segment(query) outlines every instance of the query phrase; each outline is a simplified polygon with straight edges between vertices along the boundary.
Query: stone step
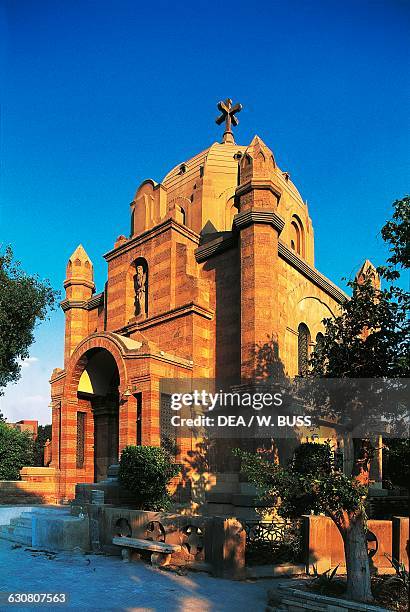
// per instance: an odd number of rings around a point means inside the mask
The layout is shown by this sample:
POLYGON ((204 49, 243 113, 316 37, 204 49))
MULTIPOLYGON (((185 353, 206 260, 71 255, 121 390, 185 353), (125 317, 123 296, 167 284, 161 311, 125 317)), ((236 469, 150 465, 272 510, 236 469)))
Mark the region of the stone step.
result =
POLYGON ((10 526, 9 528, 12 532, 15 535, 23 537, 31 537, 32 533, 31 526, 30 528, 22 526, 10 526))
POLYGON ((70 507, 64 506, 39 506, 27 511, 21 512, 19 516, 12 517, 9 524, 0 526, 0 539, 5 539, 9 541, 31 546, 32 544, 32 519, 38 516, 48 516, 54 519, 61 516, 63 518, 70 515, 70 507))
POLYGON ((34 509, 29 512, 22 512, 20 516, 26 518, 36 516, 40 514, 48 514, 51 516, 65 516, 70 514, 70 508, 62 508, 57 510, 46 508, 36 508, 34 511, 34 509))
POLYGON ((13 542, 19 543, 30 546, 32 545, 32 536, 31 529, 19 528, 15 528, 11 526, 0 526, 0 539, 4 539, 13 542))
POLYGON ((31 529, 32 523, 31 517, 25 517, 21 516, 19 517, 15 517, 10 519, 10 525, 14 526, 18 526, 25 527, 31 529))

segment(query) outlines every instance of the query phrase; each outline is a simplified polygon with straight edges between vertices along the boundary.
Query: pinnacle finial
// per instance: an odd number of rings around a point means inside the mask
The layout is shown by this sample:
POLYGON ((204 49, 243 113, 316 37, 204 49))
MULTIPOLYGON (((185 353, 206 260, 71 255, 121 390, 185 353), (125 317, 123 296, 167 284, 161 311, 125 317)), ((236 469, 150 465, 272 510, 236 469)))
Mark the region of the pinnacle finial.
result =
POLYGON ((216 123, 219 125, 225 122, 225 131, 223 135, 223 143, 235 144, 235 142, 232 130, 232 126, 238 126, 239 121, 235 115, 241 111, 243 107, 238 103, 232 106, 232 100, 228 98, 224 101, 220 101, 217 106, 217 107, 221 113, 219 117, 216 119, 216 123))

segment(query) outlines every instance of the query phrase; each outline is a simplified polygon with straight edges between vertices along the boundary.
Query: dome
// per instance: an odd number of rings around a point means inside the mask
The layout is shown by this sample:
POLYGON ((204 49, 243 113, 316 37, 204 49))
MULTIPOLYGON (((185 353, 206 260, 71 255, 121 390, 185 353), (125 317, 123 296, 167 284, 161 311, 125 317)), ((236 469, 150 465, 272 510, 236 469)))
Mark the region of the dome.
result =
MULTIPOLYGON (((144 181, 139 187, 132 203, 132 235, 139 235, 167 218, 171 218, 200 235, 231 231, 234 217, 239 212, 236 191, 241 180, 242 168, 241 160, 245 160, 245 156, 254 157, 257 165, 261 155, 272 160, 266 168, 270 178, 277 186, 282 195, 276 211, 290 224, 293 216, 301 220, 305 227, 310 224, 306 206, 287 172, 283 172, 277 165, 272 152, 259 137, 255 136, 249 145, 243 146, 227 140, 221 143, 216 142, 196 155, 177 164, 168 172, 160 183, 150 180, 144 181)), ((243 174, 242 181, 247 180, 243 174)))
MULTIPOLYGON (((211 146, 190 159, 181 162, 172 168, 166 175, 161 183, 166 187, 168 194, 181 190, 186 191, 185 187, 189 188, 196 179, 204 177, 208 178, 223 175, 224 178, 217 182, 222 182, 225 188, 232 187, 236 188, 238 184, 238 164, 240 157, 248 150, 251 145, 247 146, 228 143, 213 143, 211 146)), ((297 188, 291 180, 288 172, 285 172, 276 166, 275 173, 284 191, 288 191, 294 197, 304 204, 303 200, 297 188)), ((255 136, 252 143, 257 139, 262 140, 255 136)))
POLYGON ((175 166, 163 179, 162 184, 167 188, 167 192, 170 193, 176 189, 180 190, 184 185, 188 184, 192 181, 210 175, 222 174, 227 178, 224 182, 228 185, 237 186, 238 169, 238 152, 241 156, 245 152, 246 147, 234 144, 222 143, 213 143, 210 147, 188 160, 182 162, 175 166))

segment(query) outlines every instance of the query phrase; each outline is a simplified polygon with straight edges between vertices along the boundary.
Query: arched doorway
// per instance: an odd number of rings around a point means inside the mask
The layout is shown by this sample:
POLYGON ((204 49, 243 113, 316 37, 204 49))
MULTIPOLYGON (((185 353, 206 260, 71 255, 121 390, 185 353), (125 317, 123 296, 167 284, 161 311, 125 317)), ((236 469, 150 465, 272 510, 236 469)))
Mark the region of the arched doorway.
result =
POLYGON ((119 446, 119 391, 120 377, 116 362, 112 354, 104 348, 93 348, 86 352, 86 366, 79 380, 77 392, 79 407, 87 402, 89 410, 81 418, 81 409, 77 414, 77 468, 81 467, 82 458, 86 455, 85 444, 86 428, 85 421, 87 417, 92 418, 93 446, 94 483, 106 479, 109 466, 118 462, 119 446))

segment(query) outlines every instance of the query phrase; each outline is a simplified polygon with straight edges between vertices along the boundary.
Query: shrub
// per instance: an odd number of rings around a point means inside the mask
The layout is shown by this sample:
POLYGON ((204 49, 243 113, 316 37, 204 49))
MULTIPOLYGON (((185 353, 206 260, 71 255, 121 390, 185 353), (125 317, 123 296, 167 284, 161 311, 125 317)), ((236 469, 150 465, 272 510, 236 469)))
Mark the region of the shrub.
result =
POLYGON ((160 447, 146 446, 127 446, 122 452, 120 461, 119 480, 122 485, 133 494, 138 508, 157 511, 167 509, 170 504, 170 496, 167 490, 167 485, 172 478, 178 474, 180 470, 179 466, 172 462, 172 458, 166 450, 160 447))
POLYGON ((22 467, 31 465, 33 458, 33 442, 32 435, 28 432, 22 432, 9 426, 5 422, 0 422, 0 480, 19 480, 20 476, 19 472, 22 467))
POLYGON ((294 451, 292 466, 297 473, 305 475, 310 474, 329 474, 332 472, 333 454, 332 450, 328 442, 322 444, 310 442, 306 442, 300 444, 294 451))

